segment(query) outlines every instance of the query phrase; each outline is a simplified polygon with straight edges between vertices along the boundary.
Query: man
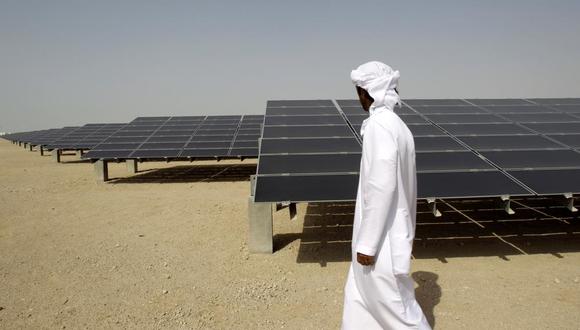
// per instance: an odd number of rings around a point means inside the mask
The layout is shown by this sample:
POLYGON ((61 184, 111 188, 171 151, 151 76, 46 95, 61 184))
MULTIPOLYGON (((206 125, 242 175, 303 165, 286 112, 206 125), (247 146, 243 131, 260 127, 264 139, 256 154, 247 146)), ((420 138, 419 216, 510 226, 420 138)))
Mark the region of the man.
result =
POLYGON ((363 147, 352 238, 352 261, 346 285, 342 329, 431 329, 415 298, 413 282, 409 275, 411 255, 415 229, 416 205, 416 184, 415 151, 413 137, 407 126, 393 111, 394 106, 401 103, 396 88, 400 75, 386 64, 374 61, 363 64, 351 73, 362 107, 371 114, 362 124, 363 147))

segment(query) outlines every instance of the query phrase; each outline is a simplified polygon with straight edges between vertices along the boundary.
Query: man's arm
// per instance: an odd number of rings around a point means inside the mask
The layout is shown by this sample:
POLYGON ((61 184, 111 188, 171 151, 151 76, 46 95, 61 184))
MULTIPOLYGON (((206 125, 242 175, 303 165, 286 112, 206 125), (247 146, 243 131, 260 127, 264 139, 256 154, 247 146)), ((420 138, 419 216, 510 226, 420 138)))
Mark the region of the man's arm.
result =
POLYGON ((384 236, 387 225, 388 213, 393 211, 397 190, 397 161, 398 155, 396 142, 390 132, 375 122, 370 121, 365 128, 363 143, 363 156, 361 172, 362 197, 364 201, 364 207, 362 211, 362 222, 358 234, 356 246, 357 256, 357 261, 363 265, 372 265, 380 244, 384 236))

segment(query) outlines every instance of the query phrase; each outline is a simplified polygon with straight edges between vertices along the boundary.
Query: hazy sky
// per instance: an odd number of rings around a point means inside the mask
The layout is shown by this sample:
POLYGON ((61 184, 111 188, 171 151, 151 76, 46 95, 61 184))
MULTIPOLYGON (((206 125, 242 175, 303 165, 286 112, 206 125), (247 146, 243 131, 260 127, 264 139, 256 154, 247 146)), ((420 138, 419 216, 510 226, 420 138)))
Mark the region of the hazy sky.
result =
POLYGON ((504 97, 580 97, 580 1, 347 1, 165 1, 53 1, 0 0, 0 131, 18 131, 99 122, 126 122, 140 115, 263 114, 267 99, 354 98, 354 90, 349 78, 350 69, 368 60, 382 60, 402 72, 400 91, 405 98, 504 97))

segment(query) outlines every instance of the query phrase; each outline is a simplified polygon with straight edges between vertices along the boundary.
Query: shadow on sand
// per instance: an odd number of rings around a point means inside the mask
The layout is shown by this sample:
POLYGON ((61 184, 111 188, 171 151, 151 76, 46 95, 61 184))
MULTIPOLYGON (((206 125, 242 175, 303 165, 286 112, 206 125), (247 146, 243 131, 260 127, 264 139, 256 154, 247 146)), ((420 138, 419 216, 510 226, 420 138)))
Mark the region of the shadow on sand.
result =
POLYGON ((142 171, 135 175, 123 178, 111 179, 110 183, 116 184, 141 183, 156 183, 197 182, 229 182, 250 181, 250 176, 256 174, 256 164, 220 164, 216 165, 181 165, 168 168, 154 169, 142 171))
MULTIPOLYGON (((413 252, 413 257, 417 259, 437 259, 446 264, 447 258, 493 256, 509 261, 509 256, 532 254, 551 254, 557 258, 564 258, 560 253, 580 251, 580 220, 577 213, 572 213, 556 198, 513 199, 512 207, 516 214, 509 215, 495 200, 442 201, 438 206, 443 216, 437 218, 430 212, 427 203, 419 203, 418 208, 416 234, 413 252)), ((300 240, 297 263, 319 263, 323 268, 330 262, 347 262, 351 260, 352 221, 354 214, 354 203, 308 203, 302 233, 279 234, 274 237, 275 250, 279 250, 294 241, 300 240)), ((441 299, 442 291, 437 282, 439 276, 433 272, 417 271, 411 275, 417 285, 416 296, 430 324, 435 325, 434 309, 441 299)))
POLYGON ((435 273, 424 271, 419 271, 412 273, 413 280, 417 283, 417 287, 415 290, 415 294, 417 301, 421 307, 428 321, 432 328, 435 328, 435 321, 434 312, 435 306, 439 304, 442 296, 442 290, 437 281, 439 276, 435 273))

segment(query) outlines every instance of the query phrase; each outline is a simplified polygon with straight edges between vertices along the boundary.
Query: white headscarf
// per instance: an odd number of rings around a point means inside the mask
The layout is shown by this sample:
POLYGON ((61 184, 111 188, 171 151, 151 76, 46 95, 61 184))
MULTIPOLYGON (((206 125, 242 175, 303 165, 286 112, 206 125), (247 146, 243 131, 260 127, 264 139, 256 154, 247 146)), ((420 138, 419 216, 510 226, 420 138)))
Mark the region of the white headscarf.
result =
POLYGON ((400 104, 400 98, 395 89, 397 87, 400 76, 399 71, 393 69, 389 66, 381 62, 375 61, 371 61, 361 65, 356 69, 351 72, 351 78, 354 84, 366 90, 374 100, 373 104, 371 106, 371 111, 375 108, 385 107, 392 110, 396 104, 400 104))

